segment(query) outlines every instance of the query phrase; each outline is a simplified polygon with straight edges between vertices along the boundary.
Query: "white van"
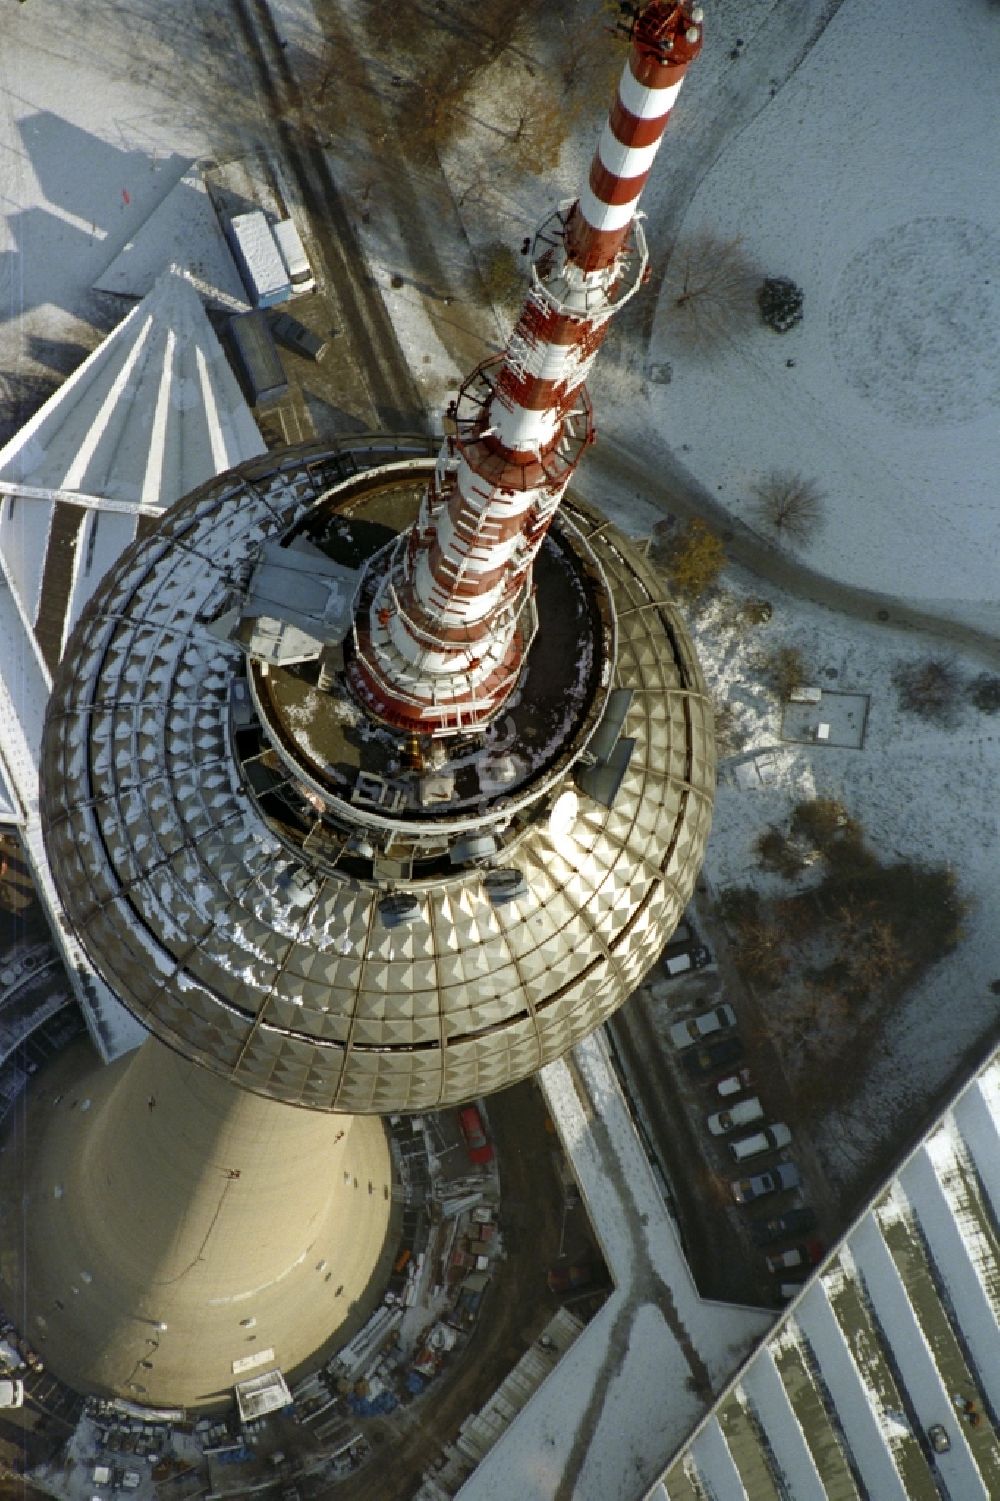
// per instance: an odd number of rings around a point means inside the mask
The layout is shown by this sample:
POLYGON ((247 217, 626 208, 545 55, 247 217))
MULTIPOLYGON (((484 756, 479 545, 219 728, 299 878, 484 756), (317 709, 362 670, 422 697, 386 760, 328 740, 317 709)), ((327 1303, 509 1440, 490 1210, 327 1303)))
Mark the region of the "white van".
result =
POLYGON ((287 219, 274 224, 272 231, 289 277, 293 296, 315 291, 316 282, 296 226, 293 220, 287 219))
POLYGON ((778 1123, 763 1128, 752 1135, 735 1140, 728 1144, 730 1153, 736 1161, 741 1161, 767 1151, 774 1150, 787 1145, 791 1142, 791 1131, 784 1123, 778 1123))
POLYGON ((738 1102, 727 1108, 709 1115, 707 1119, 708 1130, 715 1135, 723 1135, 740 1126, 749 1125, 763 1117, 764 1113, 759 1097, 752 1096, 749 1098, 738 1102))

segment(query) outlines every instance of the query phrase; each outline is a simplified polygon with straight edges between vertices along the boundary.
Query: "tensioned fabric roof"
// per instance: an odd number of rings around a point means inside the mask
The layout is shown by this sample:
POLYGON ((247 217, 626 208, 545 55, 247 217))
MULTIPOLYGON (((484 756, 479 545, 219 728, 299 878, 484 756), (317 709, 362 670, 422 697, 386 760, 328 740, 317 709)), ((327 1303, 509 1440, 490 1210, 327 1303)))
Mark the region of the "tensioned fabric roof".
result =
MULTIPOLYGON (((393 930, 378 920, 379 887, 309 867, 303 903, 302 861, 277 837, 240 781, 230 742, 230 693, 243 659, 200 624, 262 541, 285 534, 353 467, 407 457, 406 444, 386 438, 364 456, 313 449, 242 467, 191 497, 113 571, 81 622, 54 689, 43 764, 47 848, 75 928, 109 983, 162 1039, 250 1089, 317 1108, 366 1113, 431 1108, 487 1093, 533 1072, 592 1030, 631 992, 659 952, 690 898, 709 830, 714 783, 712 711, 693 649, 655 574, 603 517, 576 502, 563 502, 567 521, 585 536, 604 573, 619 623, 614 685, 635 690, 623 733, 637 744, 611 809, 582 796, 571 828, 555 830, 543 813, 503 856, 525 875, 527 894, 505 906, 493 906, 476 868, 417 890, 418 920, 393 930)), ((413 444, 399 482, 413 484, 413 444)))
POLYGON ((172 268, 0 451, 0 557, 41 660, 49 674, 55 668, 68 635, 87 598, 136 533, 141 513, 157 514, 213 476, 266 450, 263 440, 194 287, 186 276, 172 268))

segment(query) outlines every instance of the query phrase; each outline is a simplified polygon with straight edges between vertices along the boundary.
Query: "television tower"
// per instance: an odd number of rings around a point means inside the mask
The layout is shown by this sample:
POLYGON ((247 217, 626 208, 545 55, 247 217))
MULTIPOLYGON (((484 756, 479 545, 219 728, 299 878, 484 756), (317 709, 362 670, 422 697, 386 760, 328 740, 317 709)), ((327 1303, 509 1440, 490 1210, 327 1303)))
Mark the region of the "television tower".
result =
POLYGON ((689 901, 709 830, 714 782, 713 714, 683 622, 638 550, 566 489, 594 429, 584 381, 613 314, 642 284, 648 254, 635 207, 686 68, 701 46, 701 8, 655 0, 631 9, 629 57, 583 193, 548 217, 533 240, 529 292, 506 349, 462 385, 437 456, 420 440, 375 436, 275 453, 222 475, 171 509, 154 533, 126 550, 79 621, 52 693, 41 768, 47 851, 70 919, 104 979, 154 1035, 136 1054, 29 1099, 31 1157, 24 1219, 3 1246, 0 1295, 25 1305, 51 1368, 77 1388, 192 1408, 220 1403, 248 1359, 294 1374, 335 1342, 382 1292, 377 1267, 393 1254, 392 1175, 382 1114, 439 1109, 501 1088, 534 1072, 598 1026, 642 980, 689 901))

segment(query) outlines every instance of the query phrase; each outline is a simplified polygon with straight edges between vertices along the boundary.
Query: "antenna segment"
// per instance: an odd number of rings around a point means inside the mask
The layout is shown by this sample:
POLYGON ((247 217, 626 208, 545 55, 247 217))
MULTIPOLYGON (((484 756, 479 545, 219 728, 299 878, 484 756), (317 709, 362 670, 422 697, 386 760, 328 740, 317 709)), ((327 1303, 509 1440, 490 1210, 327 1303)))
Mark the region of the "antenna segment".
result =
POLYGON ((482 731, 516 687, 535 628, 531 566, 582 453, 596 436, 585 381, 614 313, 634 294, 645 278, 649 255, 636 208, 687 68, 702 48, 702 8, 688 1, 655 0, 629 8, 630 49, 610 116, 597 145, 587 184, 576 201, 562 205, 538 228, 531 247, 530 287, 505 351, 477 366, 449 407, 443 445, 414 526, 374 560, 361 596, 347 678, 364 708, 386 723, 410 734, 436 736, 482 731))

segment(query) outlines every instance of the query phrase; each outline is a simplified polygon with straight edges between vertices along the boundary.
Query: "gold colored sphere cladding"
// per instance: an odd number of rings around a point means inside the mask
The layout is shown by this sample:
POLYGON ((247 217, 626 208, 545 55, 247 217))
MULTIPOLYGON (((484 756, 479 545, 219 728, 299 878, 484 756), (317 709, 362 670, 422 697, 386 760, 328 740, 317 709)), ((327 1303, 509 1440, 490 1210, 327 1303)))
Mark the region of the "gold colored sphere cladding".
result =
POLYGON ((579 814, 566 829, 550 827, 548 805, 572 780, 573 744, 561 747, 562 769, 497 862, 523 875, 524 895, 494 905, 475 865, 423 883, 396 882, 419 904, 415 920, 393 929, 381 922, 378 886, 332 870, 311 869, 240 783, 233 747, 231 690, 244 662, 238 648, 213 636, 203 622, 263 541, 280 539, 323 506, 363 520, 368 505, 391 509, 394 484, 410 496, 434 461, 386 438, 371 461, 396 465, 360 479, 338 450, 285 454, 224 475, 173 509, 151 538, 129 550, 95 596, 74 633, 53 692, 43 752, 43 803, 49 859, 76 931, 109 985, 153 1032, 176 1049, 248 1090, 320 1111, 379 1113, 433 1109, 501 1089, 559 1056, 613 1013, 652 965, 691 896, 709 832, 715 776, 711 704, 683 621, 645 559, 594 510, 568 496, 555 523, 587 554, 617 623, 612 685, 634 691, 622 734, 636 745, 611 809, 579 792, 579 814))

